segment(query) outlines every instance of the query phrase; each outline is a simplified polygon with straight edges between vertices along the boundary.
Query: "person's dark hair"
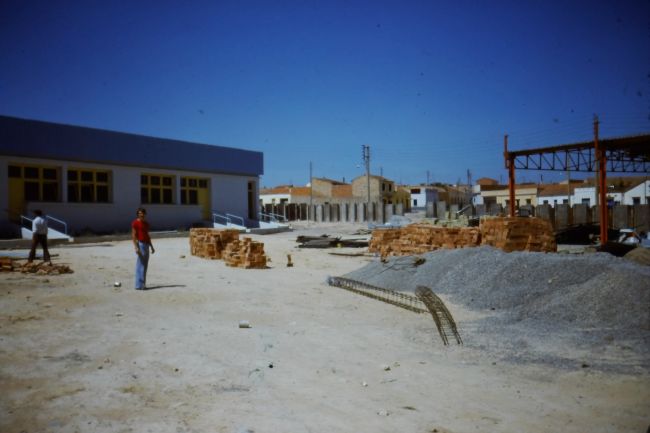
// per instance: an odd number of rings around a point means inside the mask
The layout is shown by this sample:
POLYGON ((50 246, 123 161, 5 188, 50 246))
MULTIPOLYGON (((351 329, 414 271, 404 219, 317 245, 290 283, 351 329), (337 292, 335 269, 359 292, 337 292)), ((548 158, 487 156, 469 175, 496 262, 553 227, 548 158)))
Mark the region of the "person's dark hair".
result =
POLYGON ((145 215, 147 214, 147 212, 145 208, 144 208, 141 207, 136 210, 136 215, 141 212, 145 215))
POLYGON ((43 214, 42 210, 38 209, 34 210, 33 213, 37 216, 42 216, 43 214))

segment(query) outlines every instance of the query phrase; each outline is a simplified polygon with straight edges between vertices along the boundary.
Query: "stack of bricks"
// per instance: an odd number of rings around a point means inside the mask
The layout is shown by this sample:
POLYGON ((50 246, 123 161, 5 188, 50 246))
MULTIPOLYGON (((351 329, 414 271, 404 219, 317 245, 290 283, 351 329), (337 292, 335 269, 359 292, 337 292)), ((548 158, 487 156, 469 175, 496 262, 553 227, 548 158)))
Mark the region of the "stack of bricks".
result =
POLYGON ((373 230, 371 238, 369 242, 369 252, 377 252, 383 257, 387 256, 391 250, 391 245, 396 241, 400 239, 402 229, 398 228, 393 228, 391 229, 379 229, 373 230))
POLYGON ((491 218, 483 220, 480 225, 482 242, 481 245, 488 245, 493 246, 507 252, 516 251, 551 252, 558 251, 553 229, 549 221, 538 218, 528 218, 506 217, 504 218, 491 218))
POLYGON ((369 252, 379 252, 382 257, 389 255, 411 255, 423 253, 441 248, 458 248, 479 246, 480 242, 480 232, 478 228, 470 227, 459 227, 449 228, 439 227, 423 224, 414 224, 398 229, 380 229, 373 231, 372 238, 369 244, 369 252))
POLYGON ((267 265, 267 258, 264 252, 264 244, 260 242, 252 241, 251 238, 246 237, 241 240, 234 240, 227 245, 223 253, 223 259, 228 266, 245 268, 248 269, 264 269, 267 265))
POLYGON ((12 272, 14 269, 13 259, 9 257, 0 257, 0 272, 12 272))
POLYGON ((516 218, 493 218, 482 220, 480 228, 470 227, 441 227, 422 224, 413 224, 402 228, 374 230, 369 245, 369 251, 378 253, 383 257, 390 255, 400 256, 420 254, 442 248, 451 249, 489 245, 503 250, 507 252, 518 251, 552 252, 558 251, 552 227, 548 221, 537 218, 516 218))
POLYGON ((189 241, 191 254, 199 257, 211 259, 221 259, 226 246, 239 238, 239 234, 238 230, 227 229, 225 230, 220 230, 209 228, 192 228, 190 231, 189 241))

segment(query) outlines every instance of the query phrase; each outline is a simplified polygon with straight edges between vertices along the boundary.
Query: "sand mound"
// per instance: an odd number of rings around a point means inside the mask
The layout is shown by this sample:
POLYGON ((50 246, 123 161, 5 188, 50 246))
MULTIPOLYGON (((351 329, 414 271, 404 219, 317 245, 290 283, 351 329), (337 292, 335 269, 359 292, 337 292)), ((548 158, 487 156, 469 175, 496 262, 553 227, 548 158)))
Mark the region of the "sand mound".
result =
POLYGON ((632 250, 625 255, 624 258, 635 262, 643 265, 650 266, 650 248, 639 247, 632 250))

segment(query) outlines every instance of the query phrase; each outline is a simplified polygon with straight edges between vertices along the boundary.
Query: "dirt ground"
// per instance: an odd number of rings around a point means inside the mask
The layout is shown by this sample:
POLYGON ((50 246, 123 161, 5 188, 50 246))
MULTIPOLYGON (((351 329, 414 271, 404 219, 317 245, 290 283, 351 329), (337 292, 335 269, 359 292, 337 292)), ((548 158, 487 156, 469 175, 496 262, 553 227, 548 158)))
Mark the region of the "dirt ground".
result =
MULTIPOLYGON (((154 239, 156 252, 151 258, 147 291, 133 291, 134 253, 130 241, 53 247, 56 262, 69 264, 75 273, 57 276, 24 275, 16 272, 0 274, 0 431, 5 433, 62 432, 216 432, 232 433, 295 432, 645 432, 650 422, 650 377, 648 373, 624 374, 581 368, 559 370, 539 364, 516 364, 500 360, 498 353, 454 345, 444 346, 430 316, 420 315, 326 285, 327 275, 342 275, 376 259, 330 255, 331 250, 297 248, 295 239, 298 234, 350 236, 359 226, 303 225, 288 233, 251 237, 264 243, 271 261, 269 270, 247 270, 226 267, 224 263, 190 256, 188 238, 154 239), (294 267, 286 267, 286 255, 291 253, 294 267), (250 321, 251 329, 239 328, 241 320, 250 321)), ((470 332, 477 313, 447 302, 463 332, 470 332)))

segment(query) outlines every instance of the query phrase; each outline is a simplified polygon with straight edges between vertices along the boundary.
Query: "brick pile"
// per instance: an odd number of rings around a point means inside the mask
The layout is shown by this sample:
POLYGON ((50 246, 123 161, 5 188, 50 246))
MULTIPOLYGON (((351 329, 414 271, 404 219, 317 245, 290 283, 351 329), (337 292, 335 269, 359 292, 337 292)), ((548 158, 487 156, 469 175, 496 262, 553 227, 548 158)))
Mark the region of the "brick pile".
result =
POLYGON ((68 273, 73 273, 73 270, 69 266, 62 264, 57 264, 35 263, 33 262, 24 264, 19 270, 23 273, 34 273, 38 275, 58 275, 68 273))
POLYGON ((238 267, 250 269, 252 268, 261 269, 266 268, 267 264, 267 258, 264 252, 264 243, 254 241, 250 238, 246 237, 241 240, 239 238, 239 231, 231 229, 220 230, 209 228, 194 228, 190 230, 189 242, 191 254, 199 257, 211 259, 223 259, 228 266, 238 267))
POLYGON ((226 246, 239 238, 239 231, 231 229, 219 230, 211 228, 191 228, 189 238, 191 254, 199 257, 211 259, 221 259, 226 246))
POLYGON ((254 241, 250 238, 246 237, 241 240, 235 240, 229 243, 226 247, 223 254, 223 259, 228 266, 245 268, 248 269, 261 269, 266 268, 267 262, 267 258, 264 252, 264 243, 254 241))
POLYGON ((507 252, 518 251, 551 252, 558 251, 553 229, 549 221, 539 218, 501 217, 503 218, 491 218, 483 220, 480 225, 481 233, 481 245, 488 245, 493 246, 507 252))
POLYGON ((490 245, 508 252, 515 251, 532 251, 551 252, 558 251, 552 227, 548 221, 536 218, 516 218, 492 218, 483 220, 480 227, 441 227, 424 224, 413 224, 401 228, 373 230, 369 246, 369 251, 378 253, 383 257, 390 255, 402 256, 420 254, 442 248, 449 249, 490 245))
POLYGON ((480 232, 478 228, 472 227, 457 227, 449 228, 420 224, 413 224, 402 228, 374 230, 369 246, 369 252, 378 252, 383 257, 390 255, 411 255, 423 253, 441 248, 461 248, 478 246, 480 242, 480 232))
POLYGON ((69 273, 73 273, 73 270, 69 266, 62 264, 51 264, 44 262, 23 263, 16 259, 9 257, 0 257, 0 272, 12 272, 33 273, 39 275, 57 275, 69 273))
POLYGON ((14 269, 14 265, 13 260, 9 257, 0 257, 0 272, 12 272, 14 269))

